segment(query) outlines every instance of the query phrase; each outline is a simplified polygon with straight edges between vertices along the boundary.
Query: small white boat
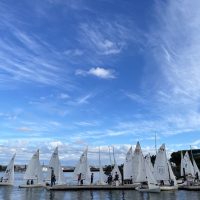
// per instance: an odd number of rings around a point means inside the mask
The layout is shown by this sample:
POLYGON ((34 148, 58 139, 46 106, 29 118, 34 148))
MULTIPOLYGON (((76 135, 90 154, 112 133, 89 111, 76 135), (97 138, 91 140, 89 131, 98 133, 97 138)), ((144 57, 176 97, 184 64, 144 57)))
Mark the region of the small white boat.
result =
POLYGON ((49 185, 51 181, 52 171, 52 169, 55 175, 56 182, 54 183, 57 185, 61 185, 66 184, 66 183, 64 175, 60 162, 58 152, 58 147, 56 147, 51 157, 48 167, 46 181, 49 185))
POLYGON ((9 163, 3 176, 3 177, 0 178, 0 186, 12 186, 14 183, 14 163, 15 155, 17 154, 14 154, 9 163))
POLYGON ((160 192, 160 188, 157 183, 157 182, 154 177, 151 170, 149 165, 143 155, 141 151, 140 153, 139 161, 138 165, 139 169, 138 175, 136 180, 141 183, 140 186, 136 187, 135 189, 138 191, 143 192, 158 193, 160 192))
POLYGON ((124 163, 123 170, 124 184, 132 184, 133 182, 133 153, 132 148, 131 146, 126 155, 126 157, 124 163))
POLYGON ((87 156, 88 152, 88 148, 86 148, 86 149, 81 156, 80 159, 75 168, 73 176, 74 181, 77 181, 77 184, 80 185, 90 185, 91 173, 89 165, 87 156))
POLYGON ((165 144, 162 144, 158 151, 156 155, 156 159, 155 161, 153 175, 154 173, 155 178, 160 185, 160 189, 163 190, 174 190, 178 189, 178 185, 170 164, 167 158, 167 156, 165 148, 165 144))
POLYGON ((24 182, 26 182, 18 187, 22 188, 28 188, 43 187, 44 185, 43 179, 42 168, 40 164, 39 157, 39 151, 38 149, 36 153, 34 153, 34 154, 29 162, 28 166, 24 175, 24 182))
POLYGON ((134 189, 140 192, 156 193, 160 193, 160 187, 154 187, 154 184, 151 188, 151 185, 150 188, 148 184, 148 187, 146 187, 141 185, 137 187, 134 189))

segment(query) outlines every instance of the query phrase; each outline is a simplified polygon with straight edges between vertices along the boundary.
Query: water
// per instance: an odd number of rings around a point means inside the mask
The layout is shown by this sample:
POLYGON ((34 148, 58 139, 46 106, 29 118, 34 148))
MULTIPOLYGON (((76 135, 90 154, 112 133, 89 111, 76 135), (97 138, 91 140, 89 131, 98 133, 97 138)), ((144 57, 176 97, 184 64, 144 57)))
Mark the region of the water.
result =
POLYGON ((0 200, 42 200, 46 199, 47 200, 103 200, 186 200, 190 199, 195 200, 200 200, 200 192, 186 191, 176 190, 178 191, 164 191, 158 194, 145 193, 141 193, 137 191, 133 190, 133 191, 129 190, 121 191, 123 190, 107 191, 53 191, 49 191, 45 189, 41 188, 21 188, 17 187, 22 183, 23 174, 19 173, 15 173, 15 186, 11 187, 1 186, 0 189, 0 200))

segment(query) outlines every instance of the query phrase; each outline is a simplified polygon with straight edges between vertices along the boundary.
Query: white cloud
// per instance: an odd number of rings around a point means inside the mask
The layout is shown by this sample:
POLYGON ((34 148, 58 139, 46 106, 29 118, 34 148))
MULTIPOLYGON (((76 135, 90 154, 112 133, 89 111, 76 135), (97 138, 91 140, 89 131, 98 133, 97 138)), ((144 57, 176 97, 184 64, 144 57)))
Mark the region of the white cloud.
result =
POLYGON ((125 92, 125 95, 132 100, 139 103, 146 103, 146 100, 139 95, 135 93, 129 93, 125 92))
POLYGON ((61 93, 59 96, 60 99, 69 99, 71 97, 69 95, 65 93, 61 93))
POLYGON ((66 50, 64 53, 65 55, 70 56, 80 56, 84 54, 84 52, 80 49, 68 49, 70 50, 66 50))
POLYGON ((97 54, 106 55, 112 55, 121 53, 122 49, 124 49, 126 45, 127 35, 127 31, 128 31, 124 26, 120 25, 116 22, 110 24, 107 20, 106 22, 102 20, 96 23, 87 24, 85 23, 80 25, 81 33, 82 33, 80 42, 84 42, 87 46, 88 48, 89 46, 93 52, 94 50, 97 54))
POLYGON ((87 127, 94 126, 95 126, 99 123, 96 121, 82 121, 74 123, 79 126, 87 127))
POLYGON ((86 95, 81 97, 77 99, 76 103, 79 104, 84 104, 89 103, 88 100, 94 95, 90 94, 88 94, 86 95))
POLYGON ((198 9, 200 5, 200 3, 198 0, 190 1, 185 0, 183 1, 174 1, 172 0, 165 3, 157 2, 156 7, 156 18, 157 22, 156 27, 152 27, 152 31, 153 30, 149 36, 149 40, 151 44, 153 44, 155 48, 152 50, 154 58, 160 67, 164 76, 160 82, 159 86, 165 93, 169 95, 171 99, 178 102, 183 101, 188 104, 193 104, 197 101, 199 101, 200 95, 200 78, 199 80, 200 72, 200 34, 199 36, 200 28, 200 14, 198 9))
POLYGON ((112 79, 116 78, 114 70, 104 68, 100 67, 95 67, 97 68, 92 68, 87 71, 82 70, 80 69, 76 70, 75 74, 78 75, 86 76, 87 75, 91 75, 95 76, 99 78, 106 79, 112 79))
POLYGON ((112 71, 108 69, 97 67, 96 68, 92 68, 88 71, 88 75, 89 74, 96 76, 100 78, 107 79, 111 79, 115 78, 113 71, 112 71))

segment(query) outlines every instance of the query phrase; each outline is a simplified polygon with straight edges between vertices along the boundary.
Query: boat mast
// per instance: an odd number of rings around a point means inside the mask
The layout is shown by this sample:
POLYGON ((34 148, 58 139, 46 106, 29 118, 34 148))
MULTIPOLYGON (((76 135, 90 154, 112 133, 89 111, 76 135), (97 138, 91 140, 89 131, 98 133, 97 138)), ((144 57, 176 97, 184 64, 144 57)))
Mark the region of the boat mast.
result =
POLYGON ((114 151, 114 145, 113 148, 113 153, 114 165, 116 164, 115 156, 114 151))
POLYGON ((192 151, 192 146, 190 145, 191 154, 192 160, 193 166, 194 164, 194 159, 192 151))
POLYGON ((156 133, 155 131, 155 151, 157 155, 157 140, 156 135, 157 137, 156 133))
POLYGON ((112 162, 111 157, 110 146, 108 146, 109 150, 109 156, 111 168, 111 172, 112 170, 112 162))

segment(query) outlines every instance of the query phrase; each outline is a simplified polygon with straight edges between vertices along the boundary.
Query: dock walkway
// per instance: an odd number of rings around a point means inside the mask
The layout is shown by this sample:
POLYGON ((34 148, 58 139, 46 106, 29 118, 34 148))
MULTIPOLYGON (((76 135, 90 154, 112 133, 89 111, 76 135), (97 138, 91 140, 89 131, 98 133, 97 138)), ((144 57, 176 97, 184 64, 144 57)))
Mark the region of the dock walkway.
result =
POLYGON ((121 185, 117 186, 109 185, 56 185, 52 187, 48 186, 46 186, 46 189, 51 190, 72 190, 70 191, 75 190, 133 190, 139 185, 133 185, 129 184, 131 185, 121 185))

